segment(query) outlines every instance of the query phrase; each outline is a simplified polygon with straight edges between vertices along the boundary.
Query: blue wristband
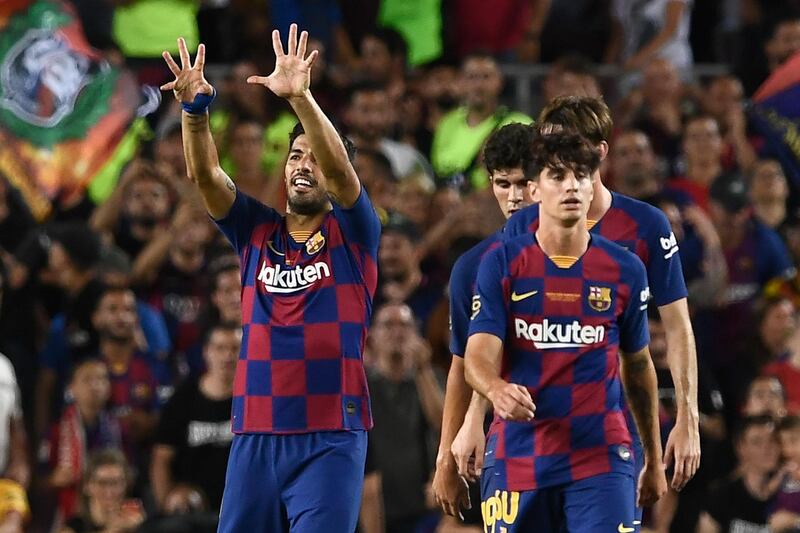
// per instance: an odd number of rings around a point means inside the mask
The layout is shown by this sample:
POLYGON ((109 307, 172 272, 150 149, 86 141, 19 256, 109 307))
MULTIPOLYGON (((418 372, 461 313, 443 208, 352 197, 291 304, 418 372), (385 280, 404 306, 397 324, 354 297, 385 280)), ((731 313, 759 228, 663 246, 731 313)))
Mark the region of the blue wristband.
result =
POLYGON ((216 90, 212 88, 212 94, 210 95, 200 93, 199 92, 191 103, 182 102, 181 104, 184 111, 190 114, 204 114, 207 110, 209 106, 216 96, 216 90))

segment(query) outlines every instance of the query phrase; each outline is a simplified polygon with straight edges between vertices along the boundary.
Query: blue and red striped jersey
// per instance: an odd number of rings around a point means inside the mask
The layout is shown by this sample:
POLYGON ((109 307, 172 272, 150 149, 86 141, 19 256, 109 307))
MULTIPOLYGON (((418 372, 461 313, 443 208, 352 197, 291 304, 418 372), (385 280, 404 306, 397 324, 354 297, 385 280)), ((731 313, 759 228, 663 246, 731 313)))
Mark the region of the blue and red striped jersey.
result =
POLYGON ((334 203, 319 227, 305 243, 297 243, 289 236, 285 219, 274 210, 238 191, 230 212, 217 223, 241 258, 243 340, 235 377, 232 407, 232 428, 235 433, 303 433, 316 431, 369 429, 372 425, 368 391, 362 357, 377 279, 377 252, 380 236, 380 222, 363 187, 359 198, 351 208, 343 208, 334 203))
POLYGON ((620 380, 619 352, 638 352, 649 343, 646 311, 649 292, 645 268, 637 257, 601 236, 593 235, 585 254, 568 268, 561 268, 543 253, 532 233, 508 241, 486 255, 480 266, 477 281, 477 305, 470 326, 470 334, 489 333, 503 340, 501 375, 504 380, 527 387, 536 405, 535 418, 529 422, 506 421, 496 416, 489 432, 487 450, 494 450, 494 457, 486 457, 485 466, 493 463, 494 473, 509 490, 522 491, 562 484, 609 472, 622 472, 632 475, 634 470, 630 436, 623 411, 623 388, 620 380))
MULTIPOLYGON (((600 235, 636 254, 646 266, 649 283, 654 303, 659 307, 686 297, 687 291, 683 275, 677 240, 666 217, 662 211, 647 203, 613 192, 610 209, 589 229, 593 235, 600 235)), ((523 234, 536 232, 539 221, 539 204, 534 204, 515 213, 507 222, 504 238, 509 239, 523 234)))
POLYGON ((502 233, 499 231, 494 233, 465 252, 457 259, 452 268, 449 283, 450 335, 450 351, 454 356, 464 357, 468 335, 476 277, 480 263, 486 253, 492 250, 501 243, 502 233))

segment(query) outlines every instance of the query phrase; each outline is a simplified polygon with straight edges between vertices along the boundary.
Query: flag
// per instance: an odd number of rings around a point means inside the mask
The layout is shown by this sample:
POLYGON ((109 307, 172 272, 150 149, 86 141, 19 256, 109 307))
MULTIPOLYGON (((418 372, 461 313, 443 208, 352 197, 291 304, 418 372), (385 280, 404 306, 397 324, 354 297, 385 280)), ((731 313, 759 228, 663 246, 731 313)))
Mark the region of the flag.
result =
POLYGON ((142 100, 142 93, 133 75, 110 63, 88 44, 77 16, 71 5, 61 0, 0 0, 0 171, 22 194, 37 219, 42 220, 51 212, 55 200, 66 203, 81 198, 92 179, 111 158, 134 120, 142 100))
POLYGON ((749 117, 753 125, 765 139, 765 152, 779 160, 788 177, 796 186, 800 186, 800 53, 797 53, 772 73, 755 94, 749 107, 749 117))

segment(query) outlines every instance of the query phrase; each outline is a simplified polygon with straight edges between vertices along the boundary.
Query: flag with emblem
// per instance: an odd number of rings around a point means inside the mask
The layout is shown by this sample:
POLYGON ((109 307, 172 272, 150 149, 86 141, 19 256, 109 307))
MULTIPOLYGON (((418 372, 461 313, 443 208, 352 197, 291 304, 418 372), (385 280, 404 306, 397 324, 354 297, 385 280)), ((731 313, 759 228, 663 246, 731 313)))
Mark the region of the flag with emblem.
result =
POLYGON ((79 199, 87 186, 115 154, 136 116, 138 107, 146 100, 133 75, 112 65, 88 44, 72 6, 59 0, 2 0, 0 4, 0 171, 23 195, 35 216, 41 220, 49 214, 56 198, 69 205, 71 199, 79 199))
POLYGON ((607 311, 611 305, 611 289, 606 287, 591 286, 589 290, 588 301, 591 308, 599 312, 607 311))
POLYGON ((773 72, 755 94, 749 107, 749 117, 753 125, 763 136, 768 154, 778 159, 787 175, 796 184, 800 183, 800 145, 797 141, 800 130, 800 51, 773 72))

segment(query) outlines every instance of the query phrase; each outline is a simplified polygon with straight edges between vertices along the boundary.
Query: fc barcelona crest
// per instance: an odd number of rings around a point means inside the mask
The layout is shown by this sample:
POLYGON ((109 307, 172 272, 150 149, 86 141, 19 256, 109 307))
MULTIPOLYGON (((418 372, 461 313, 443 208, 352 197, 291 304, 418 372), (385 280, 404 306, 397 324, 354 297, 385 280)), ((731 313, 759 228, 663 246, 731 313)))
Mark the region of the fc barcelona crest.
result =
POLYGON ((325 243, 325 238, 319 230, 311 237, 306 241, 306 250, 309 255, 313 255, 321 250, 325 243))
POLYGON ((611 288, 603 287, 590 286, 589 289, 588 302, 591 308, 596 311, 601 312, 607 311, 610 308, 612 299, 611 296, 611 288))

